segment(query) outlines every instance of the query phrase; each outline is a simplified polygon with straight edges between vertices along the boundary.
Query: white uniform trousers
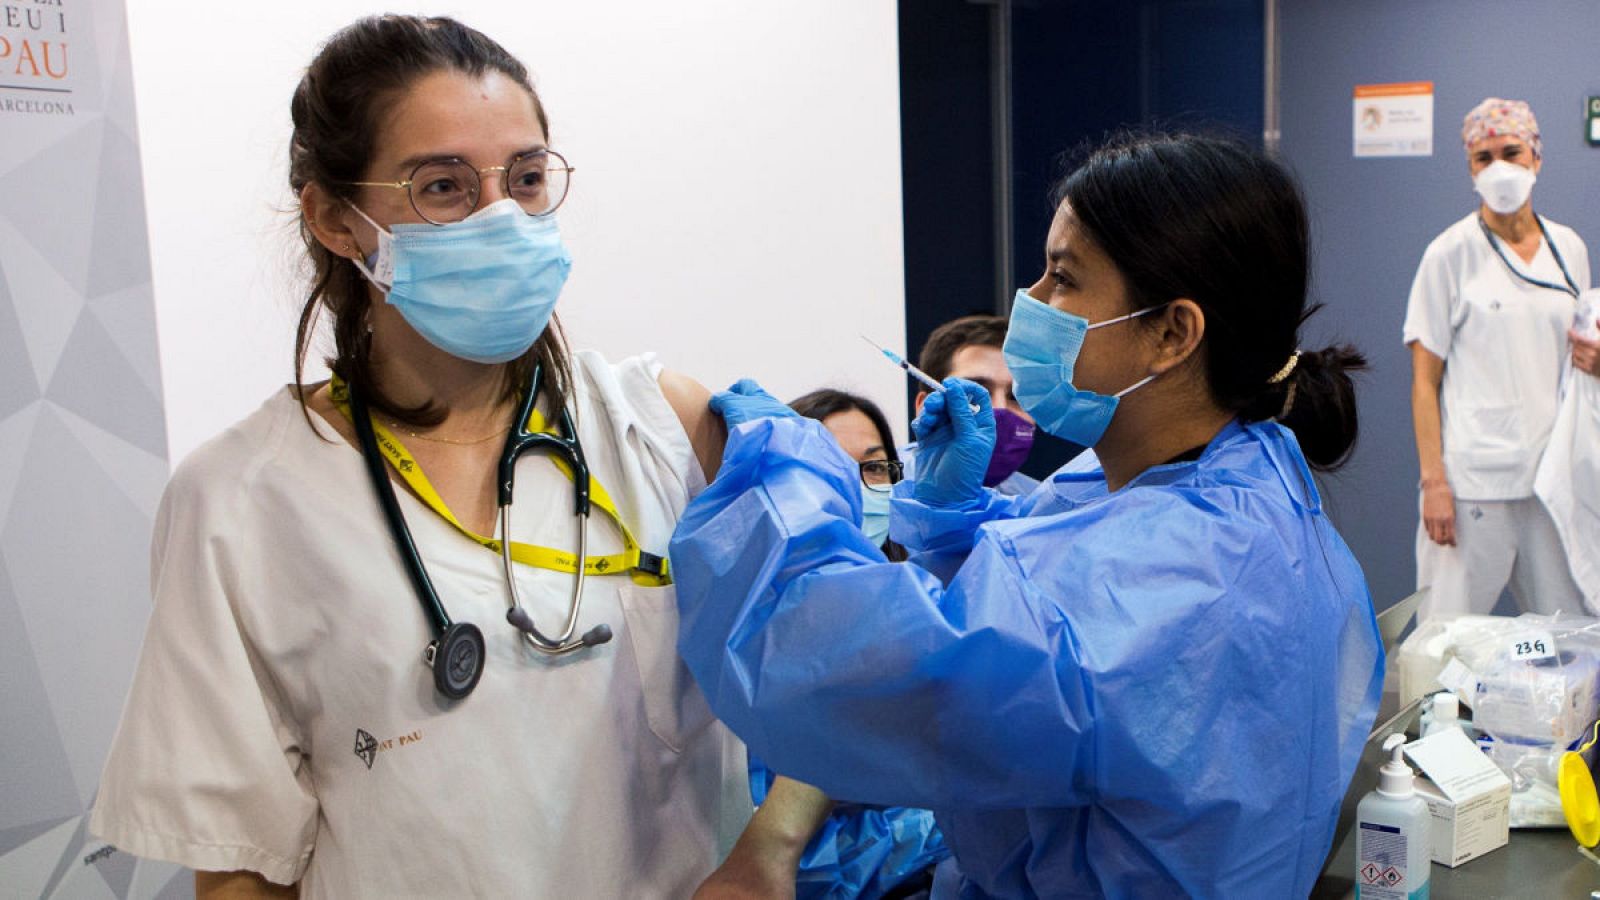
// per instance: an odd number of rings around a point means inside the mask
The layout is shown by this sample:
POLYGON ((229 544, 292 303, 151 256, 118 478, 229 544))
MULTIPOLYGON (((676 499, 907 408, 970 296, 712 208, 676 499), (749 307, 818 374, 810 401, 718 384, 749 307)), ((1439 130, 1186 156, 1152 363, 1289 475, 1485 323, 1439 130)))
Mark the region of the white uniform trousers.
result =
POLYGON ((1548 511, 1536 497, 1505 501, 1456 501, 1456 546, 1440 546, 1429 539, 1424 525, 1419 523, 1417 538, 1418 588, 1431 587, 1419 611, 1419 621, 1442 615, 1492 613, 1504 588, 1509 585, 1522 612, 1585 614, 1581 596, 1571 574, 1560 538, 1548 511))

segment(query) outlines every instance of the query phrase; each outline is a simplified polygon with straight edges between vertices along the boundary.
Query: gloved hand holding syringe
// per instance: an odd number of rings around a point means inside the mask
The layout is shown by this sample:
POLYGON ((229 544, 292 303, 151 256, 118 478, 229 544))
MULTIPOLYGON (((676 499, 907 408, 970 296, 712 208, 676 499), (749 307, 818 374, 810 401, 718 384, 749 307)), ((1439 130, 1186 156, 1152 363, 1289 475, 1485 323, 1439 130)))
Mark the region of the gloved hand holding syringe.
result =
POLYGON ((931 506, 948 507, 969 503, 983 494, 982 480, 995 446, 995 421, 987 389, 967 380, 952 377, 942 384, 897 354, 862 336, 888 359, 930 390, 912 427, 917 443, 916 455, 917 473, 914 478, 913 497, 931 506))

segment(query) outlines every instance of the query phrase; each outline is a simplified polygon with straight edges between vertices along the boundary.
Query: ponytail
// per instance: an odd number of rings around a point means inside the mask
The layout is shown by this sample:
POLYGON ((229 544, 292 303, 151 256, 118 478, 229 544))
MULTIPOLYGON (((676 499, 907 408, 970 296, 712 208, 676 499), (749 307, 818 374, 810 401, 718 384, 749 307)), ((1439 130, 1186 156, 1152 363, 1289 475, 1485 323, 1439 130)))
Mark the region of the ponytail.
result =
POLYGON ((1266 384, 1259 398, 1238 413, 1245 421, 1274 420, 1293 431, 1310 465, 1320 471, 1333 471, 1345 464, 1353 451, 1359 435, 1355 387, 1350 373, 1367 369, 1366 358, 1351 345, 1334 345, 1319 351, 1301 351, 1291 372, 1279 382, 1266 384))
POLYGON ((1218 406, 1245 421, 1276 420, 1293 431, 1312 467, 1329 472, 1345 462, 1357 442, 1357 409, 1350 372, 1366 368, 1366 359, 1348 344, 1296 354, 1301 326, 1319 306, 1307 303, 1310 274, 1310 226, 1299 187, 1279 162, 1237 141, 1202 136, 1128 133, 1112 138, 1060 184, 1055 199, 1069 202, 1079 224, 1125 278, 1134 311, 1182 298, 1193 300, 1205 313, 1204 359, 1207 387, 1218 406))

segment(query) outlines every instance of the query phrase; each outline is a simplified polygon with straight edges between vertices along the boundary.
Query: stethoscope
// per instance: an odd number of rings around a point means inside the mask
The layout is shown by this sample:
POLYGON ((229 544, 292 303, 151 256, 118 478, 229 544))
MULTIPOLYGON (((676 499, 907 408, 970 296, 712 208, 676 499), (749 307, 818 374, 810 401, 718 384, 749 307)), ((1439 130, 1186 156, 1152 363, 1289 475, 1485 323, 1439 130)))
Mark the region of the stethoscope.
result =
POLYGON ((1544 240, 1562 273, 1566 287, 1557 284, 1536 279, 1524 273, 1512 264, 1480 214, 1478 218, 1479 225, 1489 243, 1499 258, 1513 275, 1523 281, 1535 286, 1567 293, 1576 299, 1580 293, 1576 284, 1566 266, 1558 248, 1550 237, 1541 217, 1535 213, 1534 217, 1544 240))
MULTIPOLYGON (((582 601, 590 507, 590 472, 569 411, 563 405, 559 417, 559 434, 529 431, 528 427, 542 384, 542 367, 535 367, 528 389, 520 403, 515 423, 509 432, 497 467, 497 497, 501 535, 499 543, 510 605, 506 618, 532 648, 551 655, 562 655, 611 641, 613 634, 608 625, 600 624, 574 639, 582 601), (574 487, 575 513, 579 520, 578 555, 567 620, 561 634, 552 638, 539 630, 521 603, 511 557, 510 523, 515 465, 520 456, 531 450, 543 450, 563 460, 569 468, 574 487)), ((394 487, 387 473, 366 404, 353 385, 349 390, 351 417, 358 436, 361 452, 392 536, 435 637, 424 650, 423 658, 432 671, 436 689, 447 698, 462 699, 474 689, 482 674, 486 655, 483 634, 473 623, 452 621, 433 587, 400 508, 394 487)))

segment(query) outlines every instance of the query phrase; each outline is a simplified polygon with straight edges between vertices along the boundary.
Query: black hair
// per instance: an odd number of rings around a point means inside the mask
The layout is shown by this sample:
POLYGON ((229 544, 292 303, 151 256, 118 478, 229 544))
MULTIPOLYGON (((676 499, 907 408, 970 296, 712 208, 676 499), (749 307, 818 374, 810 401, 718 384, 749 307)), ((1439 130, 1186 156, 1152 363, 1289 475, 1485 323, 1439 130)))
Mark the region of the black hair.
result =
POLYGON ((1112 138, 1058 185, 1053 196, 1058 205, 1065 200, 1083 231, 1111 260, 1127 283, 1130 301, 1136 311, 1185 297, 1199 305, 1207 318, 1202 347, 1209 390, 1216 403, 1245 421, 1276 420, 1293 430, 1309 462, 1321 471, 1336 469, 1348 459, 1358 436, 1356 397, 1349 372, 1365 368, 1367 360, 1351 345, 1338 345, 1319 350, 1299 350, 1299 327, 1321 304, 1308 305, 1310 229, 1304 203, 1293 177, 1276 161, 1237 140, 1189 134, 1123 134, 1112 138))
MULTIPOLYGON (((899 461, 890 425, 880 408, 871 400, 863 396, 836 389, 817 389, 789 402, 789 407, 802 416, 820 421, 836 414, 853 411, 861 412, 871 421, 878 434, 889 460, 899 461)), ((891 540, 885 540, 881 548, 891 562, 905 561, 909 556, 905 548, 891 540)))
POLYGON ((824 388, 812 391, 790 402, 789 407, 802 416, 820 421, 839 413, 859 410, 872 422, 890 461, 898 461, 893 435, 886 417, 875 403, 864 396, 840 390, 824 388))

